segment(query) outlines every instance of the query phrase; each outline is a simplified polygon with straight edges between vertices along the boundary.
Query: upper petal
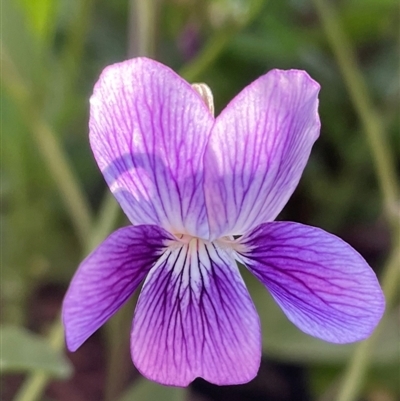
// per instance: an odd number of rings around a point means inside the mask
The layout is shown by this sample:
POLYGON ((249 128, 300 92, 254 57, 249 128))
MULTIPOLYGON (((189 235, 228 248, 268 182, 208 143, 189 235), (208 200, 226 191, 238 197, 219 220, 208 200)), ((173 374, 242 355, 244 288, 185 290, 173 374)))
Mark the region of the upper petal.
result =
POLYGON ((215 244, 206 243, 193 239, 190 244, 179 246, 166 252, 149 274, 146 280, 139 298, 135 313, 131 338, 131 350, 134 364, 144 376, 165 385, 186 386, 197 377, 202 377, 212 383, 223 385, 244 383, 254 378, 259 368, 261 353, 260 325, 258 316, 232 255, 215 244))
POLYGON ((369 336, 381 318, 385 307, 385 302, 383 294, 375 274, 360 254, 339 238, 320 229, 290 222, 274 222, 261 225, 240 241, 244 247, 241 253, 242 259, 250 271, 266 286, 289 319, 304 332, 327 341, 338 343, 346 343, 361 340, 369 336))
POLYGON ((133 224, 157 224, 172 232, 188 233, 192 235, 207 236, 208 232, 203 190, 203 156, 207 140, 214 120, 203 101, 190 85, 167 67, 155 61, 144 58, 137 58, 109 66, 104 70, 95 86, 90 102, 90 143, 97 162, 110 188, 133 224))
POLYGON ((81 263, 72 280, 63 302, 62 315, 66 336, 67 345, 69 350, 74 351, 107 320, 115 313, 132 294, 159 257, 166 246, 165 242, 171 239, 168 233, 156 226, 131 226, 117 230, 113 233, 81 263))
POLYGON ((205 185, 207 209, 212 239, 224 235, 234 235, 241 234, 261 223, 274 220, 286 203, 297 185, 310 154, 311 148, 319 134, 320 123, 317 110, 319 85, 303 71, 292 70, 288 71, 273 70, 256 80, 235 97, 217 118, 205 154, 205 185))

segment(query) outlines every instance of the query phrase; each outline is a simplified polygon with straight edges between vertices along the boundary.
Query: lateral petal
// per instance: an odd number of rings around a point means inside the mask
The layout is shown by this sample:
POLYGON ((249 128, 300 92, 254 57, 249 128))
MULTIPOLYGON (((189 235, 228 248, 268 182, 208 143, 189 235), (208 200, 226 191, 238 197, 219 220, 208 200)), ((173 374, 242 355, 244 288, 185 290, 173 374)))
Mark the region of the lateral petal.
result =
POLYGON ((110 188, 128 217, 133 224, 156 224, 172 232, 208 237, 208 230, 203 189, 203 154, 214 119, 198 93, 192 89, 190 85, 167 67, 155 61, 145 58, 137 58, 109 66, 104 70, 95 86, 90 102, 90 143, 97 162, 110 188))
POLYGON ((65 330, 67 347, 70 351, 74 351, 116 312, 132 294, 159 257, 165 248, 165 243, 171 238, 167 232, 156 226, 130 226, 118 230, 113 233, 88 256, 80 265, 71 282, 63 302, 62 311, 62 318, 65 330))
POLYGON ((134 364, 144 376, 165 385, 186 386, 197 377, 202 377, 212 383, 221 385, 245 383, 254 378, 259 368, 261 353, 260 322, 255 308, 231 254, 213 243, 206 243, 193 239, 189 244, 179 246, 165 253, 148 275, 139 298, 135 313, 131 338, 131 351, 134 364))
POLYGON ((241 235, 262 223, 274 220, 280 212, 297 186, 313 145, 319 134, 320 123, 317 110, 319 85, 303 71, 293 70, 287 71, 273 70, 252 83, 236 96, 216 119, 205 154, 205 185, 207 209, 212 239, 225 235, 241 235))
POLYGON ((292 323, 308 334, 333 343, 348 343, 364 339, 369 336, 381 319, 385 306, 384 296, 375 274, 360 254, 339 238, 320 229, 292 222, 274 222, 261 225, 240 240, 244 250, 240 251, 241 259, 246 266, 266 287, 292 323))

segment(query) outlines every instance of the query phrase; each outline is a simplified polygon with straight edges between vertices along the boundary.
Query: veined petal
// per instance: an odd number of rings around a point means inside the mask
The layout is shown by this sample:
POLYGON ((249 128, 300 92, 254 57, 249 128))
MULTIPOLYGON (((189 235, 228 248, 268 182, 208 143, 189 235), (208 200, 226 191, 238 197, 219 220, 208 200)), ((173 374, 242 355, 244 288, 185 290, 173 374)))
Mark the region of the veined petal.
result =
POLYGON ((319 85, 303 71, 292 70, 288 71, 273 70, 258 79, 246 88, 234 98, 216 119, 205 154, 205 185, 207 209, 212 239, 225 235, 240 235, 262 223, 274 220, 280 212, 297 186, 313 145, 319 134, 320 123, 317 110, 319 85))
POLYGON ((244 383, 254 378, 259 368, 261 353, 260 324, 257 313, 231 254, 212 243, 207 243, 194 239, 189 244, 177 246, 164 253, 147 277, 136 308, 131 339, 131 350, 134 364, 144 376, 165 385, 186 386, 197 377, 202 377, 212 383, 223 385, 244 383))
POLYGON ((384 297, 375 274, 360 254, 339 238, 320 229, 290 222, 274 222, 261 225, 240 241, 244 249, 241 253, 241 258, 251 272, 265 285, 291 322, 310 335, 335 343, 347 343, 364 339, 369 336, 381 318, 385 307, 384 297))
POLYGON ((169 231, 207 237, 208 231, 203 189, 203 154, 214 119, 199 95, 193 90, 189 84, 167 67, 155 61, 144 58, 137 58, 109 66, 104 70, 95 86, 90 102, 90 143, 97 162, 110 188, 128 217, 133 224, 156 224, 169 231))
POLYGON ((88 256, 80 265, 72 280, 63 302, 62 315, 66 336, 67 345, 69 350, 74 351, 124 304, 147 274, 166 247, 165 242, 171 239, 170 235, 161 228, 154 226, 130 226, 118 230, 113 233, 88 256))

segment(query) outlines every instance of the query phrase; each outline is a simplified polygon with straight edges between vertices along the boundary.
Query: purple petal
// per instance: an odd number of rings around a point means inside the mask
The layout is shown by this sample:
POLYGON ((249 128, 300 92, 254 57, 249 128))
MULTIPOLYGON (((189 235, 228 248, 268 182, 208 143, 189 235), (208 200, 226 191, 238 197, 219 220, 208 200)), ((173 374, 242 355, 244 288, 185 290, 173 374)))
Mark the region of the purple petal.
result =
POLYGON ((142 289, 135 313, 131 338, 131 350, 134 364, 144 376, 165 385, 186 386, 197 377, 202 377, 212 383, 223 385, 244 383, 254 378, 259 368, 261 352, 260 325, 257 313, 231 254, 212 243, 206 243, 193 239, 189 244, 178 246, 165 253, 149 274, 142 289))
POLYGON ((166 66, 145 58, 137 58, 107 67, 102 73, 91 98, 90 121, 90 143, 97 162, 110 188, 128 217, 133 224, 155 224, 161 226, 170 232, 191 234, 206 237, 208 232, 203 189, 203 154, 214 120, 203 101, 187 82, 182 79, 166 66))
POLYGON ((159 257, 165 248, 165 243, 172 238, 162 229, 155 226, 131 226, 117 230, 112 234, 82 262, 74 276, 64 299, 62 313, 68 349, 74 351, 123 305, 132 294, 159 257))
POLYGON ((290 222, 275 222, 261 225, 240 241, 246 251, 241 252, 243 262, 254 275, 265 285, 291 322, 310 335, 335 343, 346 343, 361 340, 369 336, 381 318, 385 307, 384 297, 375 274, 360 254, 339 238, 320 229, 290 222))
POLYGON ((273 70, 255 81, 234 98, 216 120, 205 155, 205 183, 207 208, 212 240, 222 235, 240 235, 262 223, 274 220, 286 203, 297 185, 310 154, 311 148, 319 134, 320 123, 317 110, 319 85, 304 72, 295 70, 285 71, 273 70))

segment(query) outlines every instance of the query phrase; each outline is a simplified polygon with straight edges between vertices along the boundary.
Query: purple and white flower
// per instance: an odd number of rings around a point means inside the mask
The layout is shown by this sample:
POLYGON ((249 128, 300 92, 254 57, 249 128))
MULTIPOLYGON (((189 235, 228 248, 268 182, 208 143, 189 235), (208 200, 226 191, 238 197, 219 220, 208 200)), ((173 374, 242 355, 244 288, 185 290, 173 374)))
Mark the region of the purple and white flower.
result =
POLYGON ((318 100, 319 85, 304 72, 273 70, 256 80, 233 99, 218 117, 214 117, 197 92, 185 81, 164 65, 144 57, 106 67, 95 87, 90 103, 90 143, 95 157, 108 185, 132 224, 114 232, 82 262, 71 283, 63 304, 63 318, 68 349, 74 351, 122 306, 144 280, 134 316, 131 334, 131 356, 138 370, 149 379, 168 385, 185 386, 198 376, 220 385, 244 383, 255 377, 259 368, 261 353, 261 339, 259 318, 239 271, 237 261, 245 265, 270 292, 291 322, 308 334, 333 343, 347 343, 367 338, 382 317, 385 301, 375 274, 362 257, 342 240, 320 229, 291 222, 274 222, 296 187, 319 133, 318 100))

